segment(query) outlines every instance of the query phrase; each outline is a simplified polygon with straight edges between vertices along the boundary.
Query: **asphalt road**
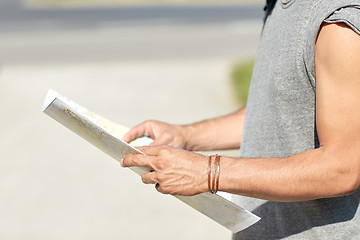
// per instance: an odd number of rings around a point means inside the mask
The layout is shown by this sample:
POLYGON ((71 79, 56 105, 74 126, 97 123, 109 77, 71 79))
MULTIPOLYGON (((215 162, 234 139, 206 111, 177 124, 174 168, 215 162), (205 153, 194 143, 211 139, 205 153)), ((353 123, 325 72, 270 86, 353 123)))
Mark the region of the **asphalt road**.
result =
POLYGON ((163 22, 167 24, 194 24, 198 23, 207 24, 212 24, 225 23, 244 20, 257 20, 263 17, 262 4, 245 5, 243 4, 225 4, 209 5, 205 4, 193 5, 160 5, 138 6, 108 7, 95 8, 91 7, 63 8, 31 8, 25 7, 18 1, 13 1, 3 0, 2 4, 0 8, 0 31, 29 30, 63 29, 82 28, 92 28, 96 27, 103 22, 133 22, 146 22, 151 24, 153 22, 163 22))
POLYGON ((261 25, 262 7, 258 5, 236 5, 158 6, 148 6, 100 8, 65 8, 60 9, 48 8, 27 8, 21 5, 17 5, 16 2, 2 2, 0 9, 0 64, 31 64, 54 63, 153 60, 196 58, 238 59, 253 56, 255 51, 261 25))

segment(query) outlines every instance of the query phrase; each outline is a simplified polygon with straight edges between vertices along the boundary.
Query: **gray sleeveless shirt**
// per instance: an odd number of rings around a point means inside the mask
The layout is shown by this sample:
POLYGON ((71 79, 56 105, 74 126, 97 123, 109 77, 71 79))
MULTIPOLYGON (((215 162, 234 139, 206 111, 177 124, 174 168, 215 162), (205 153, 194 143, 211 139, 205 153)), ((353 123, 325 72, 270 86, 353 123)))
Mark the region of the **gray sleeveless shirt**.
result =
MULTIPOLYGON (((258 51, 248 99, 244 131, 240 152, 240 156, 250 158, 273 157, 284 157, 319 147, 319 143, 317 138, 315 118, 315 88, 316 84, 314 59, 316 38, 320 27, 323 22, 344 22, 360 35, 360 0, 278 0, 274 8, 267 17, 264 26, 258 51)), ((357 192, 349 196, 290 203, 282 203, 237 196, 235 202, 263 218, 261 221, 249 228, 234 235, 235 239, 360 239, 360 212, 358 208, 360 196, 360 189, 357 192)))

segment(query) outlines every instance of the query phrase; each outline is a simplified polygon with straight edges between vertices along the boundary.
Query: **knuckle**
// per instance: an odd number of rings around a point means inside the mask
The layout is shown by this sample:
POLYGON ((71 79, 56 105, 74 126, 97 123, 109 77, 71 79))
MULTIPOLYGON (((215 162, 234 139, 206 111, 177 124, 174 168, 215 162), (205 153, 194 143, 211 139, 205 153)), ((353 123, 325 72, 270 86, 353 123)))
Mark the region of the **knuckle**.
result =
POLYGON ((165 140, 168 140, 172 138, 174 136, 170 133, 168 132, 170 131, 165 131, 162 136, 165 140))
POLYGON ((174 194, 174 192, 171 188, 171 187, 165 185, 165 186, 162 187, 162 190, 164 194, 174 194))
POLYGON ((159 159, 158 161, 154 162, 155 167, 159 170, 164 170, 168 168, 168 164, 167 161, 159 159))
POLYGON ((169 189, 168 188, 166 185, 163 185, 161 186, 163 191, 166 192, 168 192, 169 189))
POLYGON ((138 166, 140 163, 140 161, 137 155, 135 155, 131 157, 131 164, 130 162, 131 166, 138 166))
POLYGON ((157 189, 158 191, 164 194, 168 194, 166 190, 166 187, 160 185, 157 189))
POLYGON ((141 177, 142 182, 146 184, 147 182, 147 178, 144 173, 141 177))
POLYGON ((148 127, 149 127, 155 124, 157 122, 154 120, 148 120, 144 122, 144 125, 148 127))
POLYGON ((165 178, 164 174, 160 173, 158 173, 155 177, 155 181, 159 183, 160 183, 164 182, 165 178))
POLYGON ((168 155, 169 153, 169 148, 165 146, 161 146, 159 149, 159 155, 168 155))

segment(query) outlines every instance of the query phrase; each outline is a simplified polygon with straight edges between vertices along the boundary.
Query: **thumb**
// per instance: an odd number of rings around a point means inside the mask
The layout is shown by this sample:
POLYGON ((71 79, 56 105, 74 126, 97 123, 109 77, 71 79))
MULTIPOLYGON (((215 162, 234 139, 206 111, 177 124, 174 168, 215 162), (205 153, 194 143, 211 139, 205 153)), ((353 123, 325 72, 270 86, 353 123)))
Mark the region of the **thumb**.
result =
POLYGON ((122 140, 128 143, 137 138, 140 137, 144 136, 145 130, 142 126, 137 126, 133 128, 128 131, 122 138, 122 140))
POLYGON ((127 132, 122 138, 123 141, 128 143, 132 141, 132 140, 136 138, 133 132, 131 130, 127 132))

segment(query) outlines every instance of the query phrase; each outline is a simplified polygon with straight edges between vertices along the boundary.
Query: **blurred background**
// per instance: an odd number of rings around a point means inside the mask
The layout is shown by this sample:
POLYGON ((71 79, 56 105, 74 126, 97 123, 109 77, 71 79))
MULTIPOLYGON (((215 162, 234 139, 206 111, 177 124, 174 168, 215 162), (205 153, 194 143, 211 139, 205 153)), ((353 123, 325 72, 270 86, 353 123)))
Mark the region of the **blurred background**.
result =
MULTIPOLYGON (((229 113, 239 108, 246 100, 248 83, 262 26, 263 1, 185 0, 33 0, 0 0, 0 107, 1 111, 0 158, 0 239, 158 239, 230 239, 231 233, 220 225, 174 198, 157 193, 152 186, 145 186, 136 174, 127 169, 122 169, 118 163, 41 112, 42 103, 48 89, 52 88, 95 112, 123 125, 131 127, 147 119, 154 119, 181 124, 189 123, 229 113)), ((225 155, 237 156, 238 150, 220 152, 225 155)))

